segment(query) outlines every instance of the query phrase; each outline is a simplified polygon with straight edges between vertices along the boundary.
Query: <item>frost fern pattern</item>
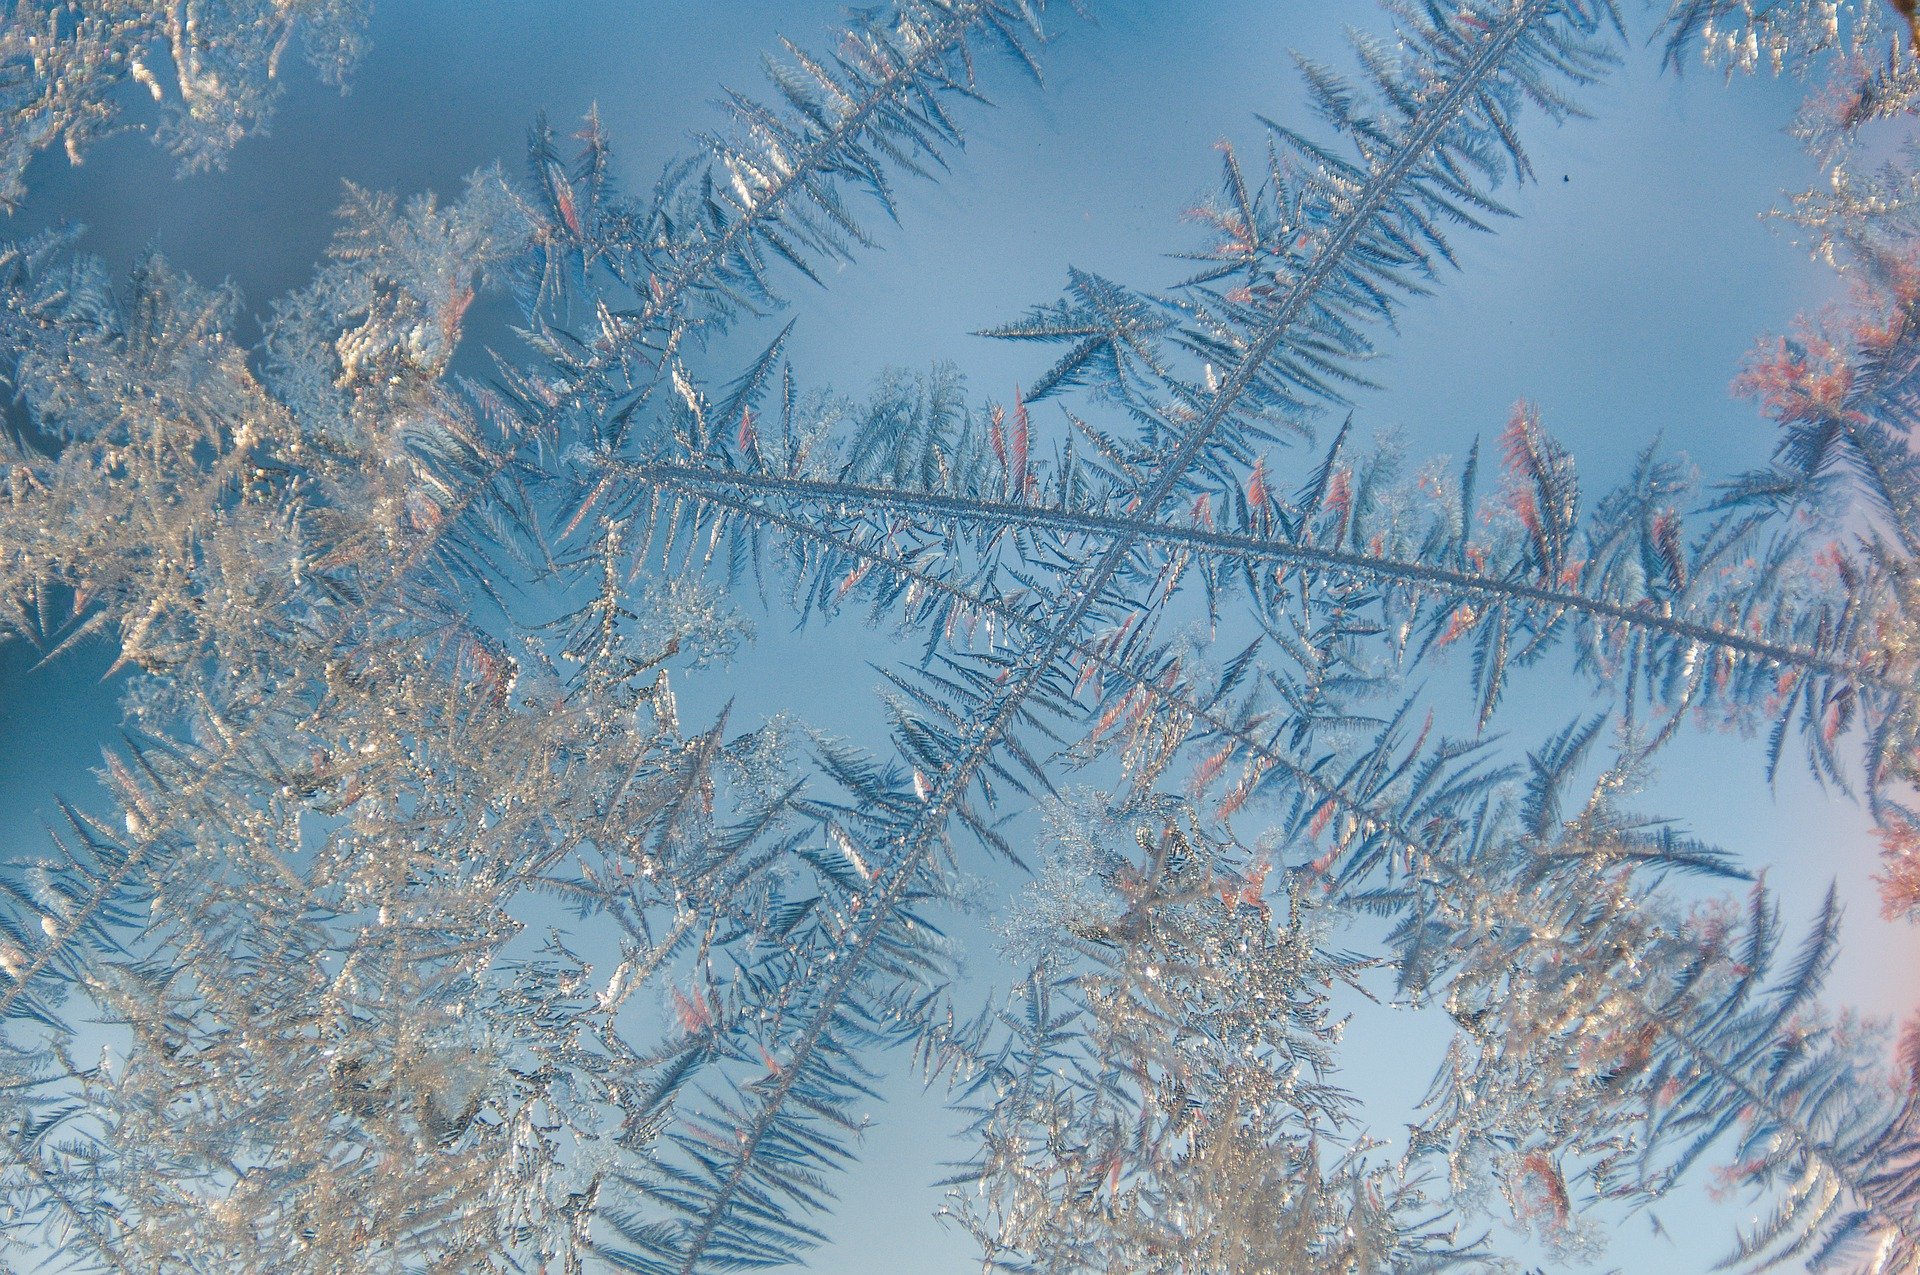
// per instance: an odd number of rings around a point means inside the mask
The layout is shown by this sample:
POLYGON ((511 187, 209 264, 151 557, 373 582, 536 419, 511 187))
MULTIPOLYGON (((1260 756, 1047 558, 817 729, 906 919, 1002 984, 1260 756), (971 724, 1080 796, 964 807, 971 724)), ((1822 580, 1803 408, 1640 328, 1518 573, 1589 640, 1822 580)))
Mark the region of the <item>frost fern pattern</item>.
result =
MULTIPOLYGON (((901 182, 939 176, 989 89, 1042 75, 1052 38, 1081 16, 1034 0, 914 0, 856 14, 825 52, 784 45, 766 99, 730 94, 724 122, 642 196, 629 193, 597 116, 566 143, 536 120, 523 177, 485 169, 446 203, 350 190, 329 255, 247 344, 236 301, 149 255, 117 281, 60 232, 0 249, 0 368, 24 415, 0 488, 0 633, 58 657, 84 641, 113 646, 127 730, 99 773, 112 818, 75 804, 42 856, 0 869, 0 1243, 14 1263, 77 1270, 613 1270, 681 1275, 801 1264, 833 1231, 836 1191, 888 1068, 915 1069, 966 1118, 942 1216, 994 1271, 1290 1272, 1506 1268, 1494 1215, 1568 1259, 1717 1160, 1719 1180, 1773 1201, 1730 1261, 1920 1271, 1920 1031, 1893 1052, 1821 994, 1841 939, 1833 895, 1796 942, 1749 864, 1630 804, 1692 721, 1766 733, 1768 770, 1800 766, 1879 822, 1888 915, 1920 911, 1920 644, 1913 641, 1920 488, 1910 445, 1920 284, 1906 170, 1854 171, 1863 129, 1913 114, 1912 52, 1877 8, 1678 2, 1657 32, 1669 60, 1797 69, 1821 82, 1798 127, 1830 179, 1786 211, 1858 285, 1853 309, 1760 348, 1737 382, 1780 428, 1774 462, 1709 493, 1652 443, 1613 490, 1583 492, 1577 459, 1525 402, 1460 464, 1368 442, 1366 364, 1532 172, 1524 137, 1573 116, 1632 43, 1612 0, 1391 3, 1392 40, 1357 39, 1358 77, 1303 60, 1311 118, 1267 123, 1264 156, 1225 149, 1186 281, 1151 292, 1083 272, 990 335, 1050 351, 1022 391, 982 404, 950 366, 839 398, 768 321, 870 248, 901 182), (886 736, 847 741, 761 702, 689 724, 677 692, 750 655, 754 607, 779 624, 863 615, 906 638, 882 682, 886 736), (1342 1006, 1362 996, 1445 1025, 1449 1042, 1411 1132, 1394 1151, 1343 1077, 1342 1006), (1507 691, 1546 659, 1569 659, 1602 706, 1529 750, 1499 740, 1507 691), (947 930, 991 874, 1012 989, 980 988, 947 930), (518 305, 521 339, 477 375, 466 316, 490 292, 518 305), (1455 721, 1418 682, 1463 681, 1472 707, 1455 721)), ((350 4, 96 9, 21 2, 0 30, 8 120, 0 195, 17 203, 29 158, 58 141, 77 159, 135 80, 171 112, 159 138, 196 169, 264 121, 281 52, 298 33, 328 75, 353 61, 366 17, 350 4)))

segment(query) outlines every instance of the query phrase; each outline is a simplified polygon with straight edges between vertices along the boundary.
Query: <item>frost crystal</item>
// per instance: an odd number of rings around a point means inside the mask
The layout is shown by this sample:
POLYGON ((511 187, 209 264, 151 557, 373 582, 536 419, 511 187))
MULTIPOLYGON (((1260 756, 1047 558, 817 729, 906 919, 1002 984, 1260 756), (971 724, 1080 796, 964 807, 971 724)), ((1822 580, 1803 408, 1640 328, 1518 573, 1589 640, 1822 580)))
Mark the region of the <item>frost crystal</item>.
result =
MULTIPOLYGON (((1863 795, 1882 832, 1888 915, 1920 914, 1919 464, 1910 445, 1920 333, 1913 152, 1864 172, 1874 122, 1912 114, 1919 80, 1885 18, 1834 3, 1677 0, 1663 29, 1669 55, 1822 77, 1798 128, 1828 173, 1789 213, 1859 286, 1852 306, 1761 346, 1736 383, 1781 430, 1774 463, 1706 495, 1687 464, 1649 447, 1615 488, 1595 491, 1539 409, 1519 403, 1484 456, 1421 461, 1342 426, 1301 458, 1286 450, 1353 403, 1382 338, 1531 170, 1522 138, 1570 115, 1621 54, 1625 19, 1607 0, 1390 4, 1396 38, 1357 42, 1361 78, 1302 63, 1319 132, 1273 123, 1258 163, 1227 147, 1184 282, 1153 293, 1085 273, 992 334, 1056 351, 1025 391, 978 403, 955 368, 888 376, 863 399, 806 387, 779 329, 727 360, 796 277, 823 280, 871 240, 862 219, 896 214, 895 180, 944 169, 995 59, 1035 72, 1046 43, 1038 0, 910 0, 856 14, 828 53, 786 48, 768 101, 731 95, 725 123, 641 198, 623 190, 597 117, 565 144, 536 122, 524 179, 488 168, 447 203, 353 190, 313 283, 274 306, 258 349, 238 337, 237 301, 148 256, 118 282, 59 233, 0 247, 0 368, 25 417, 0 470, 0 639, 114 645, 128 732, 97 773, 109 816, 73 808, 38 861, 0 866, 0 1243, 23 1269, 722 1273, 805 1261, 890 1064, 910 1059, 967 1117, 945 1213, 995 1270, 1269 1273, 1504 1268, 1494 1214, 1568 1260, 1590 1256, 1613 1220, 1721 1160, 1716 1183, 1770 1198, 1735 1261, 1920 1271, 1920 1029, 1886 1059, 1878 1030, 1818 1001, 1840 940, 1834 894, 1790 944, 1775 900, 1729 856, 1628 805, 1688 721, 1765 730, 1769 761, 1863 795), (758 602, 774 624, 852 613, 912 637, 912 655, 882 671, 884 734, 850 743, 792 718, 745 677, 758 602), (1341 1070, 1362 1006, 1444 1034, 1426 1100, 1389 1143, 1341 1070), (1604 705, 1526 753, 1501 742, 1505 692, 1556 647, 1604 705), (985 1003, 945 918, 994 907, 1014 990, 985 1003), (465 325, 489 290, 520 306, 519 345, 479 362, 465 325), (1453 669, 1471 691, 1464 715, 1419 685, 1453 669)), ((160 103, 159 139, 196 169, 263 124, 289 40, 334 76, 357 54, 363 17, 351 3, 15 4, 0 31, 0 200, 16 202, 30 157, 58 141, 77 159, 136 84, 160 103)))

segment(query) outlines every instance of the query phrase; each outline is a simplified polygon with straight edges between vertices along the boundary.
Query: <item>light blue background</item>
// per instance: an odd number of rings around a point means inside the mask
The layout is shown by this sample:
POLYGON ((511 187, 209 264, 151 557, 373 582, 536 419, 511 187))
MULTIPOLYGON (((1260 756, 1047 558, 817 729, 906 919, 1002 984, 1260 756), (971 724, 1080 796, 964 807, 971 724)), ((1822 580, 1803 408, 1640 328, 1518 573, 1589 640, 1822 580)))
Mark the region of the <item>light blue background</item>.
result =
MULTIPOLYGON (((1627 67, 1583 99, 1597 120, 1527 133, 1541 183, 1507 193, 1520 218, 1492 237, 1461 235, 1462 273, 1410 308, 1357 412, 1362 426, 1400 429, 1414 455, 1461 454, 1472 437, 1496 434, 1516 398, 1531 398, 1580 458, 1587 492, 1603 490, 1656 431, 1714 478, 1765 460, 1770 431, 1726 386, 1753 341, 1834 293, 1831 277, 1756 215, 1817 175, 1782 130, 1798 97, 1794 85, 1721 78, 1696 66, 1682 79, 1657 75, 1644 15, 1631 5, 1638 29, 1627 67)), ((969 113, 970 147, 940 185, 904 184, 901 227, 877 225, 882 247, 817 290, 794 284, 795 361, 810 384, 858 392, 883 368, 951 358, 969 373, 975 394, 1004 398, 1044 368, 1044 353, 966 335, 1057 295, 1069 263, 1133 284, 1164 284, 1182 271, 1163 254, 1196 241, 1179 213, 1203 195, 1217 172, 1216 138, 1259 146, 1253 112, 1298 120, 1302 99, 1289 48, 1341 65, 1341 24, 1381 25, 1372 6, 1319 0, 1123 1, 1092 28, 1063 16, 1042 93, 991 67, 999 110, 969 113)), ((243 142, 226 172, 173 181, 171 159, 132 135, 101 144, 78 170, 45 158, 29 173, 29 204, 0 235, 74 218, 92 228, 86 244, 121 269, 148 243, 200 279, 236 281, 254 312, 306 279, 327 241, 343 178, 377 190, 456 192, 464 174, 496 159, 519 173, 526 125, 543 108, 561 130, 598 101, 629 185, 643 189, 693 130, 712 126, 721 83, 758 90, 757 59, 778 32, 818 47, 837 10, 822 0, 481 5, 459 0, 376 0, 372 50, 343 99, 295 68, 271 135, 243 142)), ((1674 750, 1644 803, 1764 865, 1798 923, 1835 875, 1849 904, 1847 938, 1832 997, 1887 1016, 1909 1009, 1919 946, 1912 929, 1880 923, 1870 880, 1874 851, 1862 813, 1788 773, 1776 795, 1763 785, 1759 741, 1693 734, 1674 750)), ((961 1154, 939 1100, 902 1083, 869 1142, 815 1269, 858 1274, 966 1269, 969 1246, 931 1219, 939 1161, 961 1154)), ((86 650, 37 673, 17 643, 0 648, 0 854, 32 853, 55 791, 85 800, 100 747, 114 740, 113 688, 97 681, 110 655, 86 650)), ((844 625, 797 636, 767 616, 761 645, 726 676, 688 683, 689 718, 733 696, 859 735, 872 723, 869 661, 890 659, 890 638, 844 625)), ((1424 1088, 1440 1037, 1404 1015, 1359 1014, 1347 1034, 1348 1085, 1372 1097, 1382 1137, 1424 1088)), ((1630 1271, 1705 1271, 1752 1210, 1696 1192, 1656 1209, 1674 1240, 1654 1239, 1643 1217, 1626 1221, 1608 1261, 1630 1271)), ((1549 674, 1520 682, 1504 720, 1519 741, 1534 741, 1586 706, 1585 693, 1549 674)), ((497 339, 508 312, 500 301, 476 315, 475 335, 497 339)))

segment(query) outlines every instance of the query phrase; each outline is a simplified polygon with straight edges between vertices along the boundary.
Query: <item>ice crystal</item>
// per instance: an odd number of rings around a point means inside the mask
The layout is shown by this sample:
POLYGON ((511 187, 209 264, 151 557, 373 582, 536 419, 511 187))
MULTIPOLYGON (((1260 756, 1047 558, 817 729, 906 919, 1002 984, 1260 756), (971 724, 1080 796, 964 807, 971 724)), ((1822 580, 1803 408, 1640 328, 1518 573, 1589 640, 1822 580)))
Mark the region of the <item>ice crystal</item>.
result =
POLYGON ((25 195, 24 173, 35 153, 58 144, 76 165, 96 140, 118 129, 125 86, 134 84, 160 107, 160 121, 151 127, 156 141, 178 157, 183 173, 219 166, 240 139, 265 127, 280 89, 278 79, 284 54, 296 41, 319 75, 339 86, 363 52, 366 17, 364 0, 241 0, 161 4, 122 0, 100 3, 65 0, 14 0, 0 18, 0 180, 0 208, 13 208, 25 195))
MULTIPOLYGON (((1705 497, 1684 463, 1649 446, 1619 485, 1596 495, 1538 410, 1518 404, 1487 457, 1421 462, 1340 426, 1292 468, 1273 458, 1351 410, 1380 339, 1530 175, 1526 131, 1570 116, 1618 58, 1627 22, 1608 0, 1390 4, 1396 37, 1356 41, 1359 77, 1301 63, 1321 133, 1271 121, 1262 157, 1226 148, 1184 283, 1152 293, 1084 273, 992 334, 1055 352, 1024 392, 980 404, 955 370, 887 377, 865 399, 806 389, 780 329, 737 367, 720 341, 859 254, 900 179, 941 170, 997 61, 1038 71, 1049 16, 1035 0, 912 0, 856 14, 829 53, 785 48, 767 100, 731 95, 724 124, 642 198, 622 190, 597 117, 567 147, 537 121, 523 179, 489 168, 447 203, 353 190, 313 284, 275 305, 258 349, 237 336, 236 300, 149 256, 119 282, 58 233, 0 249, 0 366, 25 415, 0 482, 0 628, 58 653, 89 638, 114 644, 129 732, 99 772, 111 818, 71 808, 45 856, 0 872, 0 1243, 48 1269, 726 1271, 800 1263, 821 1238, 886 1065, 909 1055, 971 1118, 946 1211, 992 1269, 1265 1272, 1499 1267, 1481 1220, 1497 1212, 1568 1258, 1718 1157, 1718 1184, 1772 1199, 1734 1259, 1880 1271, 1920 1269, 1915 1033, 1888 1067, 1873 1031, 1819 1003, 1840 923, 1831 895, 1796 949, 1783 943, 1778 903, 1729 855, 1628 804, 1688 720, 1767 730, 1769 759, 1863 796, 1882 828, 1888 913, 1915 911, 1918 474, 1909 441, 1920 336, 1910 156, 1860 176, 1855 133, 1912 110, 1912 56, 1874 13, 1830 3, 1675 3, 1667 53, 1826 77, 1800 128, 1831 177, 1793 212, 1859 287, 1853 307, 1760 348, 1737 383, 1780 428, 1775 463, 1705 497), (884 735, 848 743, 742 693, 695 722, 680 693, 745 653, 756 595, 777 625, 855 611, 911 634, 915 657, 882 670, 884 735), (1410 1132, 1393 1150, 1341 1082, 1345 1013, 1364 1000, 1444 1024, 1450 1040, 1410 1132), (1520 671, 1559 647, 1609 706, 1520 755, 1488 733, 1520 671), (1015 990, 983 1005, 943 917, 1037 857, 1001 929, 1015 990), (519 343, 474 377, 465 319, 489 289, 520 305, 519 343), (1413 679, 1456 673, 1472 693, 1461 721, 1439 718, 1413 679), (1036 802, 1047 816, 1039 854, 1008 814, 1036 802)), ((201 167, 264 119, 281 50, 299 29, 330 74, 358 47, 351 5, 20 5, 1 29, 8 201, 33 153, 60 140, 77 158, 132 78, 170 109, 160 139, 201 167)))

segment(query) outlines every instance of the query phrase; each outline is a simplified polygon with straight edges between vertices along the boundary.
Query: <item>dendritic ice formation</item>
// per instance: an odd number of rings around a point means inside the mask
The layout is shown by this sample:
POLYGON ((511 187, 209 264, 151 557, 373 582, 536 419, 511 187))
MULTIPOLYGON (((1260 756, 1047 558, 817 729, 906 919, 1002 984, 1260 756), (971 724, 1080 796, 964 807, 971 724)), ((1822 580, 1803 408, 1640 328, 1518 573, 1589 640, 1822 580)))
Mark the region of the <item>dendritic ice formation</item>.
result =
POLYGON ((221 166, 234 144, 268 124, 278 92, 282 57, 294 46, 328 82, 341 85, 363 49, 366 15, 363 0, 183 0, 167 4, 125 0, 68 0, 62 3, 11 0, 0 13, 0 211, 12 211, 25 196, 24 171, 36 152, 58 145, 77 164, 95 140, 126 127, 151 128, 156 141, 179 158, 182 173, 221 166), (130 92, 145 93, 162 108, 159 123, 121 123, 122 105, 130 92))
MULTIPOLYGON (((1798 937, 1742 860, 1630 805, 1674 737, 1697 723, 1765 733, 1767 766, 1804 768, 1879 821, 1888 915, 1920 915, 1920 476, 1911 445, 1920 326, 1915 159, 1867 136, 1916 112, 1920 74, 1904 21, 1877 2, 1683 0, 1650 20, 1602 0, 1392 3, 1393 39, 1356 40, 1357 75, 1303 61, 1313 119, 1269 123, 1264 154, 1226 153, 1184 284, 1153 293, 1084 273, 994 334, 1054 349, 1023 395, 975 404, 956 372, 890 377, 861 402, 805 390, 779 329, 740 367, 715 352, 863 249, 898 180, 935 176, 996 75, 1039 76, 1058 9, 1035 0, 914 0, 857 14, 825 52, 785 46, 764 100, 734 93, 716 130, 642 196, 625 192, 596 118, 567 140, 536 123, 524 176, 482 171, 448 204, 352 191, 328 259, 246 344, 232 294, 195 285, 154 255, 117 281, 58 234, 0 248, 0 370, 17 405, 0 494, 0 633, 48 649, 109 642, 125 677, 126 740, 41 856, 0 866, 0 1246, 21 1270, 724 1272, 799 1264, 832 1231, 836 1188, 888 1068, 915 1068, 967 1117, 944 1214, 994 1271, 1269 1272, 1504 1269, 1502 1218, 1569 1260, 1597 1250, 1607 1223, 1705 1173, 1766 1203, 1730 1262, 1920 1272, 1920 1027, 1886 1035, 1820 999, 1841 931, 1832 896, 1798 937), (1523 137, 1575 113, 1641 22, 1681 62, 1798 72, 1813 88, 1799 126, 1826 179, 1783 211, 1855 285, 1851 306, 1761 346, 1737 382, 1780 428, 1773 464, 1708 493, 1651 443, 1622 486, 1584 501, 1574 456, 1523 403, 1485 456, 1446 466, 1357 441, 1365 359, 1530 173, 1523 137), (895 626, 911 655, 883 673, 887 738, 839 740, 739 691, 718 721, 683 722, 674 689, 747 652, 755 605, 779 622, 852 613, 895 626), (1343 1082, 1342 1003, 1358 996, 1449 1025, 1416 1126, 1390 1144, 1343 1082), (1512 676, 1556 650, 1592 685, 1599 710, 1519 753, 1489 734, 1512 676), (1004 864, 1010 993, 967 980, 944 920, 1004 864), (456 359, 469 306, 490 289, 519 303, 524 340, 481 361, 456 359), (1463 721, 1436 710, 1413 676, 1470 684, 1463 721)), ((209 163, 263 118, 279 53, 297 37, 331 74, 353 60, 363 17, 348 4, 111 6, 18 2, 0 28, 0 194, 15 201, 28 157, 59 140, 76 153, 117 115, 126 79, 150 87, 187 168, 209 163)))

